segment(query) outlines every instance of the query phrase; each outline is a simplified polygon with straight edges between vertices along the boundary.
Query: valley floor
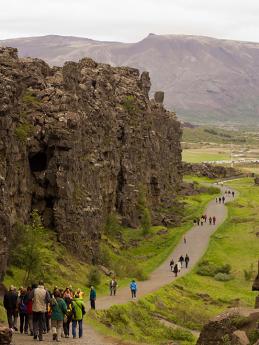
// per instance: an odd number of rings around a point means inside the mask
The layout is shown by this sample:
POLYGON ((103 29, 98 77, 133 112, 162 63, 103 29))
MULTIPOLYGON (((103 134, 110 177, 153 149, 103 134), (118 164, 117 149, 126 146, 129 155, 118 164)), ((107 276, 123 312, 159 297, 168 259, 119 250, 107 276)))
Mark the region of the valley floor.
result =
MULTIPOLYGON (((227 216, 227 209, 225 205, 216 203, 215 200, 211 200, 204 212, 208 217, 215 216, 217 220, 215 227, 206 223, 202 226, 193 226, 192 229, 185 234, 186 244, 182 238, 170 256, 151 274, 150 279, 142 282, 138 282, 138 298, 145 296, 170 283, 175 280, 174 275, 170 270, 169 262, 173 258, 175 263, 182 254, 184 257, 187 252, 190 257, 190 264, 188 268, 183 268, 178 276, 183 276, 193 268, 204 254, 207 248, 211 236, 224 221, 227 216)), ((98 298, 97 303, 97 309, 107 309, 114 305, 124 304, 131 301, 129 287, 119 288, 117 296, 113 297, 105 296, 98 298)), ((87 324, 85 331, 85 335, 82 342, 75 340, 68 342, 73 345, 90 344, 100 345, 103 344, 122 344, 120 340, 109 339, 98 334, 87 324)), ((15 335, 15 344, 24 345, 29 344, 33 341, 25 336, 15 335)), ((234 199, 231 196, 227 196, 227 201, 231 201, 234 199)), ((224 193, 226 187, 222 187, 222 192, 224 193)), ((46 342, 49 342, 49 336, 46 337, 46 342)), ((172 332, 178 332, 178 330, 172 330, 172 332)), ((64 339, 64 343, 66 343, 68 339, 64 339)), ((96 320, 91 320, 91 322, 95 322, 96 320)))

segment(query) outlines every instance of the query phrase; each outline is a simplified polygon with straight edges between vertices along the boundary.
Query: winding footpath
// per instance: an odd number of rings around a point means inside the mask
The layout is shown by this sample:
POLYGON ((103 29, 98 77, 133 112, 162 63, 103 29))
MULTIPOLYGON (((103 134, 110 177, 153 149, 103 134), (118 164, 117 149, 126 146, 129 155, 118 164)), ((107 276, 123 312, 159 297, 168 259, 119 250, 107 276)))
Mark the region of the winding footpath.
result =
MULTIPOLYGON (((208 203, 206 210, 202 213, 207 214, 207 218, 215 216, 216 218, 216 226, 209 225, 208 221, 201 226, 194 226, 185 234, 186 242, 184 244, 184 236, 165 262, 158 267, 150 276, 150 279, 142 282, 138 282, 138 288, 137 299, 142 297, 170 283, 176 279, 170 269, 169 263, 172 257, 176 263, 179 257, 188 253, 190 260, 188 268, 183 268, 177 277, 180 277, 186 274, 195 266, 205 253, 208 247, 211 236, 225 220, 227 217, 227 207, 223 204, 216 203, 215 199, 208 203)), ((81 339, 62 339, 60 343, 75 345, 125 345, 128 343, 104 336, 98 333, 89 325, 85 323, 84 328, 84 337, 81 339)), ((123 304, 132 301, 128 287, 119 288, 116 296, 104 296, 97 299, 97 309, 106 309, 114 305, 123 304)), ((32 337, 16 334, 14 338, 14 345, 19 345, 36 344, 32 337)), ((222 195, 224 195, 226 199, 225 203, 233 200, 232 195, 225 194, 225 190, 232 190, 225 186, 216 186, 221 189, 222 195)), ((53 343, 51 335, 45 335, 43 343, 53 343)))

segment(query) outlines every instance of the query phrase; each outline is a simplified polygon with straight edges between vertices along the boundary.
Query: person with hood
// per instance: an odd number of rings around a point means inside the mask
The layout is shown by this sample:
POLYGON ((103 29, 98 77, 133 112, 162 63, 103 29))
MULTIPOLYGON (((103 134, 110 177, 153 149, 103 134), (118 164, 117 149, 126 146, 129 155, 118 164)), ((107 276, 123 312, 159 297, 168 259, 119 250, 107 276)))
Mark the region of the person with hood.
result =
POLYGON ((67 312, 67 306, 63 298, 61 298, 61 294, 59 290, 57 289, 56 289, 50 303, 51 305, 52 310, 51 319, 51 323, 53 338, 54 342, 55 340, 59 342, 61 336, 64 318, 67 312))
POLYGON ((17 331, 16 323, 17 307, 17 303, 18 295, 16 291, 15 290, 14 286, 11 285, 8 292, 4 295, 4 302, 3 300, 4 307, 6 310, 9 328, 17 331))
POLYGON ((91 286, 90 291, 90 297, 89 295, 91 309, 94 309, 95 310, 96 292, 93 286, 91 286))
POLYGON ((83 335, 83 317, 85 314, 85 307, 82 299, 79 294, 75 294, 74 298, 72 304, 73 302, 74 313, 72 319, 72 333, 74 340, 76 337, 76 333, 77 325, 78 323, 79 331, 79 337, 80 339, 83 335))
POLYGON ((32 290, 30 294, 29 298, 32 299, 33 322, 33 327, 34 339, 39 339, 39 341, 43 341, 43 333, 45 325, 45 316, 47 304, 50 302, 50 295, 44 286, 44 281, 40 280, 38 285, 39 286, 32 290))
POLYGON ((28 308, 29 296, 26 289, 22 288, 20 291, 20 294, 17 300, 18 314, 19 312, 20 320, 20 331, 21 335, 23 333, 28 334, 28 308))
POLYGON ((185 263, 187 269, 188 267, 188 266, 190 259, 187 253, 185 257, 185 263))
POLYGON ((137 286, 137 282, 136 284, 135 280, 132 280, 130 284, 130 288, 132 297, 134 299, 136 299, 137 286))

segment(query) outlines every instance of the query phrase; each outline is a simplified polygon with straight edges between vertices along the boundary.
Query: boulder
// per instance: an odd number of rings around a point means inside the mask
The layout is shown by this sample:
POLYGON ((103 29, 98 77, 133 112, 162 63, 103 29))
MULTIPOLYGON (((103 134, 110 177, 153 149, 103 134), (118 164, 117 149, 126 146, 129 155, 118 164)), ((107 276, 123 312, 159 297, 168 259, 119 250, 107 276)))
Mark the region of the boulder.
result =
POLYGON ((11 344, 12 338, 12 331, 8 328, 0 326, 0 344, 3 345, 7 345, 11 344))
POLYGON ((162 91, 157 91, 156 93, 155 91, 154 98, 155 102, 160 103, 158 104, 163 104, 164 100, 164 92, 162 91))

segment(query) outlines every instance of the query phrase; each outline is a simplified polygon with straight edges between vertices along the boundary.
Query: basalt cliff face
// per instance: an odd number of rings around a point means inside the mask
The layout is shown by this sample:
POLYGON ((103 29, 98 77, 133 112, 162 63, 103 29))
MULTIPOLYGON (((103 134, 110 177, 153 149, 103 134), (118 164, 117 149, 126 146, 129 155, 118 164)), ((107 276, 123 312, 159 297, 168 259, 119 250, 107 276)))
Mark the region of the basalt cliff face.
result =
POLYGON ((108 215, 116 211, 122 218, 123 223, 133 227, 139 224, 137 205, 141 188, 146 191, 146 198, 152 212, 153 223, 163 223, 168 224, 174 222, 174 215, 168 211, 174 202, 181 182, 181 150, 180 145, 181 129, 175 115, 165 110, 161 104, 149 99, 148 94, 151 85, 147 71, 139 75, 138 70, 131 68, 116 68, 85 58, 78 63, 68 62, 61 68, 51 68, 40 59, 18 59, 16 49, 8 48, 0 48, 0 237, 0 279, 3 274, 8 257, 8 247, 17 222, 28 222, 32 209, 38 209, 42 216, 45 225, 57 232, 59 240, 74 252, 91 261, 95 261, 101 232, 108 215))

